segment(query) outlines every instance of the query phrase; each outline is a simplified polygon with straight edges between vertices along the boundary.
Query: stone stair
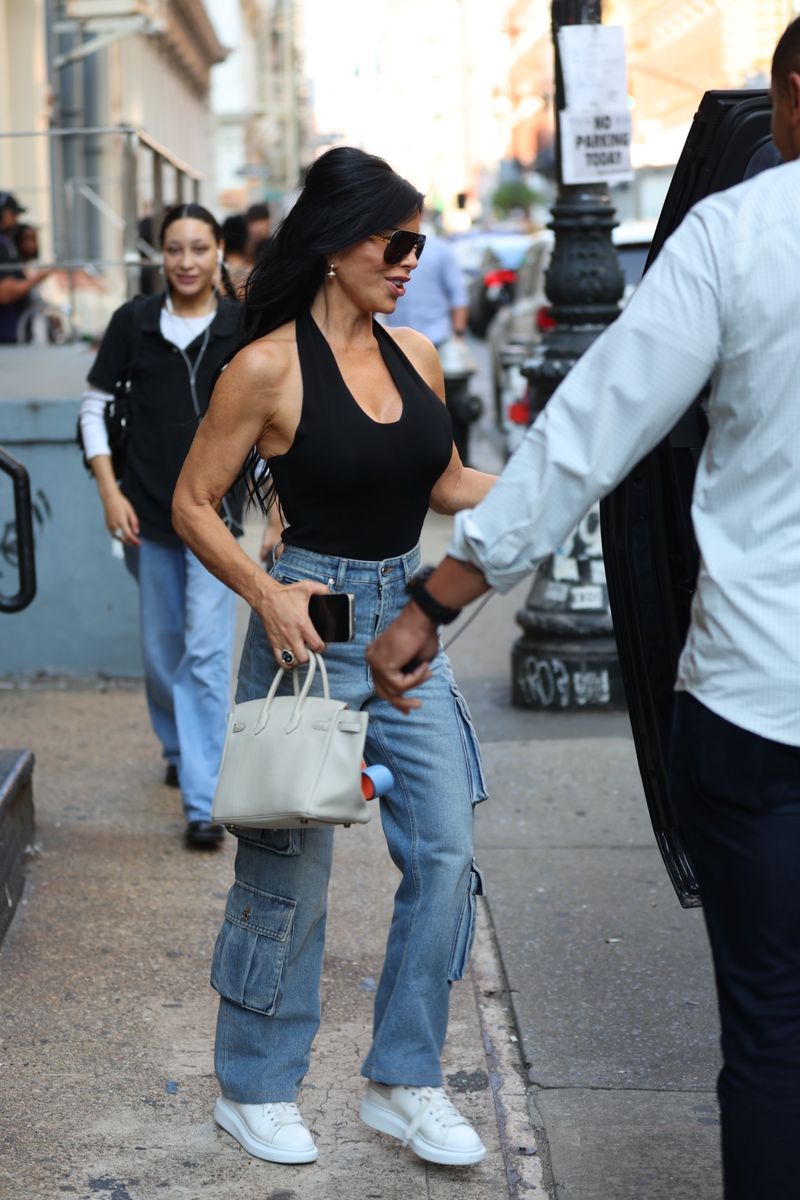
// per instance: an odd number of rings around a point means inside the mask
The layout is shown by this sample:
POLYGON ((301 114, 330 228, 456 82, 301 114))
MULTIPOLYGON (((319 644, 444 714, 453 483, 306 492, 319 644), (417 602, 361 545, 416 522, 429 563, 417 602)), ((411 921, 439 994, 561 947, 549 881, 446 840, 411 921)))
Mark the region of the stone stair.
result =
POLYGON ((24 860, 27 848, 32 845, 34 834, 34 814, 32 780, 34 757, 30 750, 0 750, 0 943, 8 929, 23 892, 25 879, 24 860))

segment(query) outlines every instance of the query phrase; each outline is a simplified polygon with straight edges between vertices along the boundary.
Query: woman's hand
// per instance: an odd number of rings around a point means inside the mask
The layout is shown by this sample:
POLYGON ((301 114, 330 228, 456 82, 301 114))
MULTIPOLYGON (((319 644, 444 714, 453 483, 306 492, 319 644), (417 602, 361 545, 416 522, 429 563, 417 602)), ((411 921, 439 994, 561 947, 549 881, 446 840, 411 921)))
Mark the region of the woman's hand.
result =
POLYGON ((109 488, 101 494, 105 518, 106 526, 113 537, 125 544, 138 546, 140 542, 140 529, 137 515, 134 508, 115 483, 113 487, 113 491, 109 488))
POLYGON ((308 605, 310 597, 315 594, 326 594, 330 591, 326 585, 316 581, 305 580, 296 583, 282 584, 271 581, 268 589, 255 607, 261 619, 272 649, 276 664, 285 669, 307 662, 309 649, 322 654, 327 646, 317 632, 308 615, 308 605), (281 657, 285 650, 295 656, 293 661, 288 663, 281 657))
POLYGON ((94 456, 88 461, 97 483, 100 498, 103 506, 106 524, 111 536, 125 544, 138 546, 140 542, 140 528, 138 518, 134 508, 122 492, 114 475, 111 457, 105 453, 94 456))

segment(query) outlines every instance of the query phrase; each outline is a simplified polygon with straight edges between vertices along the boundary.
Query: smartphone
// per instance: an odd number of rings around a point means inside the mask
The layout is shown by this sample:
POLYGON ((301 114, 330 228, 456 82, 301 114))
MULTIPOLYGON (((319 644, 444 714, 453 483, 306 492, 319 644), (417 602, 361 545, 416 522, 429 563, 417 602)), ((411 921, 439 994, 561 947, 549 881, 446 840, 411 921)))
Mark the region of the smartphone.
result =
POLYGON ((346 593, 313 594, 309 601, 309 615, 312 623, 322 639, 327 643, 336 642, 344 642, 352 640, 355 631, 354 616, 354 595, 346 593))

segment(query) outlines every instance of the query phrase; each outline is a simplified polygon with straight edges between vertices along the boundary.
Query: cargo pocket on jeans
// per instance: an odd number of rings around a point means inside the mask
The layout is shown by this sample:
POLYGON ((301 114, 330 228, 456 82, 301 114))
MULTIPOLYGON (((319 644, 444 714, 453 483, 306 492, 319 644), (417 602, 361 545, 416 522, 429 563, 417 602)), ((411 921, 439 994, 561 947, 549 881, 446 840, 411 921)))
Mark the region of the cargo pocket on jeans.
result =
POLYGON ((477 915, 477 897, 484 894, 483 878, 473 858, 469 876, 468 889, 464 906, 460 915, 453 946, 448 974, 448 981, 455 981, 463 979, 474 940, 477 915))
POLYGON ((487 799, 488 794, 484 774, 480 747, 467 704, 457 685, 453 683, 450 686, 455 702, 464 753, 468 764, 470 776, 472 783, 472 804, 474 805, 487 799))
POLYGON ((278 855, 285 856, 296 856, 303 852, 303 839, 305 831, 301 829, 265 829, 240 826, 230 826, 231 830, 239 840, 248 844, 257 846, 278 855))
POLYGON ((235 883, 229 891, 224 921, 216 942, 212 963, 211 984, 220 995, 241 1007, 272 1016, 280 1003, 282 973, 287 952, 290 945, 296 901, 267 893, 241 883, 235 883))

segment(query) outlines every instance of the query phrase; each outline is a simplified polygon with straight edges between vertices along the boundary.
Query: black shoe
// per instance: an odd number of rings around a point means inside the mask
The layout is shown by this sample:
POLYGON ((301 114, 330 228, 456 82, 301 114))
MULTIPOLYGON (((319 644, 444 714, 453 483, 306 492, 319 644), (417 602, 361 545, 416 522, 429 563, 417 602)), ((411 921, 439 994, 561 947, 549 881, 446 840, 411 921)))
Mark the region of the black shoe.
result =
POLYGON ((169 787, 176 788, 180 787, 177 766, 171 763, 167 765, 164 780, 164 784, 169 787))
POLYGON ((188 846, 198 848, 213 848, 219 845, 224 837, 224 829, 222 825, 213 822, 201 820, 188 821, 185 834, 185 839, 188 846))

